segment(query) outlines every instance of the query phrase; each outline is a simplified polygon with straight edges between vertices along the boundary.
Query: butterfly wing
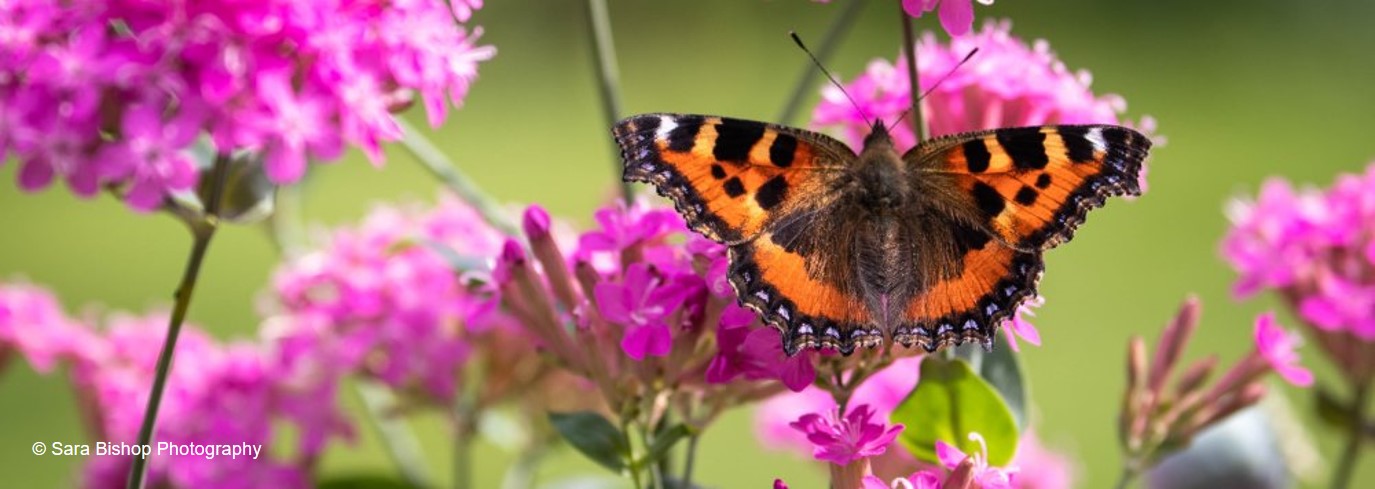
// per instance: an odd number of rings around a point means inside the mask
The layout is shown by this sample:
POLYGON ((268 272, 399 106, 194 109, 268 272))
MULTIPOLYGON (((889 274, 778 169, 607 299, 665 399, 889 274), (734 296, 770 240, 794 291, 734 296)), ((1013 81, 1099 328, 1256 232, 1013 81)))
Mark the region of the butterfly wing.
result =
POLYGON ((742 243, 759 235, 769 220, 790 213, 805 196, 822 194, 831 175, 855 158, 853 151, 838 141, 816 133, 759 122, 708 116, 672 114, 645 114, 628 118, 616 124, 614 134, 622 152, 625 180, 653 183, 659 194, 669 198, 693 229, 716 241, 728 244, 742 243))
POLYGON ((1140 195, 1139 176, 1151 142, 1144 135, 1120 126, 1086 125, 1002 129, 954 135, 925 142, 903 156, 918 193, 944 199, 951 220, 977 223, 993 239, 977 240, 961 248, 963 255, 948 273, 914 296, 908 304, 904 323, 894 329, 893 339, 907 345, 918 344, 929 350, 974 339, 989 346, 997 325, 1011 316, 1022 302, 1033 296, 1043 268, 1042 252, 1070 239, 1091 209, 1102 206, 1110 195, 1140 195))
POLYGON ((625 180, 653 183, 660 194, 669 198, 693 229, 712 239, 729 245, 730 280, 742 303, 759 313, 765 322, 783 331, 785 350, 792 355, 804 347, 827 347, 849 351, 856 344, 871 344, 882 339, 881 332, 872 327, 860 297, 854 292, 852 263, 844 261, 845 254, 818 244, 817 235, 854 236, 854 232, 841 232, 823 218, 835 193, 831 191, 837 177, 857 158, 853 150, 833 138, 803 130, 759 122, 708 116, 648 113, 621 121, 613 129, 625 163, 625 180), (841 335, 852 335, 856 331, 870 340, 840 341, 841 335))

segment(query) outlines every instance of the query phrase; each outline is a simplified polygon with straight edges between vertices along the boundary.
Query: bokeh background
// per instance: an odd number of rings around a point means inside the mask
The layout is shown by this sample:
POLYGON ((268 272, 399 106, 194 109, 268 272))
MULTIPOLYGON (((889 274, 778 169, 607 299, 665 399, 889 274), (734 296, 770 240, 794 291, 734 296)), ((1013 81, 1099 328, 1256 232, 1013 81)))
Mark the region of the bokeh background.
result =
MULTIPOLYGON (((1118 92, 1129 101, 1129 119, 1152 114, 1169 142, 1152 155, 1148 195, 1134 202, 1117 201, 1096 213, 1074 242, 1050 253, 1042 291, 1048 303, 1036 313, 1045 346, 1023 349, 1040 435, 1049 445, 1079 460, 1079 487, 1108 487, 1119 473, 1114 419, 1122 387, 1125 344, 1131 334, 1155 335, 1183 298, 1196 293, 1204 302, 1203 324, 1186 359, 1214 352, 1228 362, 1250 349, 1253 316, 1279 304, 1267 297, 1238 304, 1228 293, 1233 274, 1218 256, 1217 245, 1227 226, 1222 205, 1239 194, 1252 194, 1266 176, 1327 186, 1338 172, 1357 172, 1375 157, 1375 2, 1348 0, 1308 2, 1298 0, 1105 2, 1090 0, 1039 2, 1005 0, 976 10, 977 24, 988 18, 1012 18, 1015 36, 1046 39, 1071 69, 1090 69, 1096 93, 1118 92)), ((432 138, 488 191, 513 205, 536 201, 574 223, 585 224, 614 189, 616 161, 598 103, 582 1, 490 0, 474 19, 500 53, 480 68, 480 77, 464 107, 432 138)), ((773 121, 806 58, 786 37, 789 29, 816 41, 840 7, 799 0, 612 0, 611 9, 627 113, 658 111, 699 112, 773 121)), ((69 310, 118 309, 141 311, 168 305, 191 241, 179 223, 164 215, 136 215, 107 195, 87 202, 56 188, 31 196, 16 189, 14 163, 0 170, 0 279, 23 277, 56 290, 69 310)), ((0 474, 31 487, 72 486, 82 459, 30 455, 33 441, 84 442, 71 392, 60 375, 39 376, 19 361, 0 374, 0 474)), ((279 256, 260 228, 240 227, 221 232, 211 250, 189 318, 222 338, 252 336, 259 325, 255 304, 279 256)), ((303 215, 319 229, 353 222, 378 201, 433 201, 439 186, 401 151, 391 151, 385 168, 372 168, 356 153, 329 167, 317 167, 304 188, 303 215)), ((798 487, 825 487, 820 464, 760 448, 751 435, 749 409, 727 415, 702 441, 698 481, 718 487, 764 487, 781 475, 798 487)), ((897 1, 871 0, 828 67, 847 80, 877 56, 892 59, 900 45, 897 1)), ((365 423, 355 445, 332 447, 322 462, 326 474, 393 470, 365 423)), ((438 476, 448 478, 450 447, 438 416, 418 419, 428 460, 438 476)), ((545 481, 578 474, 599 474, 601 469, 567 449, 552 456, 539 477, 545 481)), ((474 464, 479 487, 495 487, 511 456, 484 442, 474 464)), ((1334 458, 1340 443, 1332 433, 1315 427, 1313 439, 1326 460, 1334 458)), ((1366 453, 1354 487, 1375 487, 1375 454, 1366 453)), ((1304 358, 1327 384, 1338 380, 1314 348, 1304 358)), ((1312 410, 1311 393, 1279 387, 1301 413, 1312 410)), ((917 21, 922 30, 938 29, 934 16, 917 21)), ((343 390, 342 402, 355 408, 359 402, 343 390)), ((407 116, 423 126, 419 110, 407 116)))

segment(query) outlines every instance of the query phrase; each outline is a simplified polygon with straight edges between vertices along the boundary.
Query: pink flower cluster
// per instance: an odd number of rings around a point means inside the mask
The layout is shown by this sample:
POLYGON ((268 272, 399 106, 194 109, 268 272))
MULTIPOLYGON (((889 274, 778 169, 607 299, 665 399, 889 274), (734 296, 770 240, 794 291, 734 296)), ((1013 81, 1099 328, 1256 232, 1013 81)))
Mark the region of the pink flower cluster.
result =
POLYGON ((278 184, 299 180, 309 159, 329 160, 340 156, 345 144, 357 146, 378 163, 383 157, 378 143, 401 137, 393 113, 419 94, 433 125, 445 119, 447 102, 462 103, 479 62, 493 57, 494 48, 476 45, 481 30, 470 32, 455 22, 455 14, 465 19, 482 2, 427 0, 341 2, 337 0, 167 1, 16 0, 0 3, 0 163, 12 157, 20 162, 19 186, 37 191, 62 178, 76 194, 89 197, 106 187, 115 187, 134 209, 149 210, 160 206, 166 194, 193 189, 201 168, 190 150, 202 136, 219 151, 252 150, 265 154, 267 175, 278 184))
POLYGON ((501 290, 503 306, 538 340, 538 345, 574 373, 593 381, 611 406, 647 393, 654 384, 714 393, 707 397, 733 403, 777 393, 777 384, 766 382, 738 382, 777 380, 797 391, 815 380, 814 354, 808 353, 789 358, 783 353, 778 331, 761 325, 755 314, 736 305, 736 298, 727 280, 725 247, 690 232, 680 216, 671 209, 651 208, 641 201, 629 206, 619 203, 596 212, 597 227, 578 236, 571 252, 551 234, 549 214, 537 206, 528 209, 523 222, 529 248, 511 239, 503 248, 493 274, 501 290))
POLYGON ((274 276, 275 315, 266 331, 290 361, 304 367, 363 373, 404 391, 413 388, 444 404, 453 398, 460 370, 470 354, 469 336, 511 324, 496 308, 497 302, 486 271, 489 258, 499 252, 503 237, 483 222, 473 208, 455 199, 444 195, 433 209, 378 207, 355 228, 338 229, 326 246, 283 263, 274 276))
POLYGON ((1363 341, 1375 341, 1375 270, 1375 163, 1363 174, 1341 175, 1329 190, 1305 189, 1297 191, 1286 181, 1277 178, 1266 181, 1255 201, 1238 200, 1231 203, 1227 211, 1234 225, 1222 242, 1222 254, 1241 275, 1233 289, 1238 297, 1248 297, 1265 288, 1276 289, 1294 302, 1298 312, 1308 323, 1321 330, 1349 332, 1363 341))
MULTIPOLYGON (((868 458, 874 472, 863 480, 865 487, 890 487, 888 481, 896 482, 901 479, 915 487, 942 487, 947 478, 921 464, 889 436, 888 416, 919 382, 921 356, 898 359, 891 365, 870 376, 854 390, 850 403, 854 406, 845 417, 836 417, 836 405, 831 395, 815 386, 798 393, 785 393, 766 400, 755 413, 756 436, 767 446, 810 454, 815 458, 839 465, 854 463, 860 456, 868 458), (836 454, 863 454, 850 457, 841 457, 836 454)), ((1016 457, 1008 467, 1022 467, 1014 481, 1008 475, 1013 470, 974 463, 967 469, 975 484, 967 487, 1004 487, 1046 489, 1064 489, 1072 485, 1070 460, 1042 447, 1033 432, 1027 432, 1021 439, 1016 457), (1008 480, 1004 486, 995 485, 996 480, 1008 480)), ((953 447, 937 447, 948 455, 942 459, 948 469, 954 472, 966 457, 953 447)))
MULTIPOLYGON (((192 325, 184 325, 157 425, 156 440, 177 444, 263 444, 262 453, 257 457, 151 456, 150 485, 177 487, 309 487, 311 463, 330 439, 352 433, 335 403, 336 376, 279 376, 280 352, 255 343, 218 343, 192 325), (296 433, 297 443, 283 453, 279 431, 288 427, 296 433)), ((0 286, 0 350, 9 347, 21 351, 40 372, 50 369, 56 361, 65 366, 92 440, 132 444, 136 438, 168 320, 164 312, 144 316, 112 315, 97 329, 67 317, 50 293, 23 284, 0 286)), ((130 457, 90 457, 82 484, 87 487, 123 487, 128 476, 130 457)))
MULTIPOLYGON (((987 129, 1048 124, 1119 123, 1118 115, 1126 108, 1123 99, 1115 95, 1097 96, 1089 89, 1091 78, 1087 71, 1071 72, 1051 51, 1047 42, 1038 40, 1030 45, 1011 35, 1009 21, 987 22, 980 32, 952 38, 949 44, 942 44, 929 32, 916 45, 920 89, 925 91, 948 73, 953 73, 922 101, 922 111, 933 136, 987 129), (976 47, 980 50, 968 63, 956 70, 956 66, 976 47)), ((844 86, 859 106, 853 105, 837 87, 829 86, 823 89, 821 101, 813 113, 812 126, 835 127, 844 141, 857 146, 868 132, 874 119, 884 120, 891 125, 894 138, 900 149, 916 144, 910 124, 895 124, 897 117, 910 107, 912 95, 904 57, 899 56, 896 64, 883 59, 872 60, 865 73, 844 86)), ((1148 131, 1154 123, 1145 118, 1141 123, 1148 131)))

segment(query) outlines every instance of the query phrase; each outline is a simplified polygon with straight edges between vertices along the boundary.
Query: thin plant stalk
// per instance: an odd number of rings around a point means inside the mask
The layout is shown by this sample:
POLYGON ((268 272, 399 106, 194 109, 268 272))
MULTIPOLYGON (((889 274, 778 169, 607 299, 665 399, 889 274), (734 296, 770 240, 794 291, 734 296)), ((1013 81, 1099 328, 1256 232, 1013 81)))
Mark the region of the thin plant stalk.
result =
POLYGON ((396 118, 404 134, 401 145, 426 169, 459 198, 473 207, 485 222, 508 236, 522 236, 517 225, 508 217, 498 202, 484 191, 470 178, 458 169, 451 159, 403 118, 396 118))
POLYGON ((435 487, 432 476, 425 464, 421 446, 411 427, 403 420, 388 414, 387 410, 396 405, 396 399, 387 388, 372 381, 360 380, 354 386, 354 390, 364 405, 366 413, 377 431, 389 456, 406 482, 413 487, 422 488, 435 487))
MULTIPOLYGON (((866 0, 846 0, 839 13, 834 18, 823 35, 813 54, 823 66, 834 53, 840 41, 848 32, 858 18, 862 7, 866 4, 866 0)), ((786 125, 791 124, 801 108, 803 102, 822 72, 808 61, 802 67, 788 98, 775 121, 786 125)))
POLYGON ((691 488, 695 461, 700 435, 695 431, 689 434, 685 457, 685 463, 681 479, 681 486, 685 488, 691 488))
MULTIPOLYGON (((588 30, 591 35, 593 56, 597 66, 596 72, 603 115, 603 122, 608 131, 620 118, 623 112, 620 96, 619 72, 608 8, 605 0, 588 0, 587 5, 588 30)), ((633 197, 633 189, 628 182, 621 178, 622 169, 617 158, 613 158, 613 173, 620 182, 621 197, 628 203, 633 197)), ((612 143, 612 155, 619 155, 619 149, 612 143)))
POLYGON ((902 27, 902 33, 904 45, 902 50, 907 64, 907 73, 909 80, 911 105, 909 113, 910 121, 917 145, 925 139, 925 120, 922 114, 920 100, 920 90, 916 54, 916 41, 914 31, 914 19, 908 15, 899 4, 899 11, 902 27))
MULTIPOLYGON (((157 417, 171 367, 177 341, 188 310, 202 265, 210 243, 219 224, 218 215, 231 156, 222 153, 217 156, 211 171, 211 189, 203 218, 188 221, 193 237, 193 243, 181 281, 174 294, 175 300, 166 335, 156 364, 153 382, 137 439, 138 446, 150 446, 156 426, 157 417)), ((131 489, 142 489, 146 479, 148 458, 134 455, 126 488, 131 489)))
POLYGON ((478 411, 471 400, 464 396, 455 401, 454 414, 454 487, 458 489, 468 489, 474 487, 472 479, 472 446, 476 434, 478 422, 478 411))
POLYGON ((1331 487, 1335 489, 1344 489, 1350 487, 1362 446, 1368 441, 1365 432, 1365 411, 1371 396, 1370 384, 1354 386, 1354 398, 1350 406, 1352 419, 1356 420, 1349 429, 1346 442, 1335 469, 1331 482, 1331 487))

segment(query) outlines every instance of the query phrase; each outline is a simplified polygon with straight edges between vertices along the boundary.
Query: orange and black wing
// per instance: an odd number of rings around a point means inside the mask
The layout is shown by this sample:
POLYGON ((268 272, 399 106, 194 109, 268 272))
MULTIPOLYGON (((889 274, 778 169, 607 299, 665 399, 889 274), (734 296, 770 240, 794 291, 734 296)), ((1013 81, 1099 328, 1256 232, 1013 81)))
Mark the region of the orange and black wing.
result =
POLYGON ((1139 177, 1151 142, 1143 135, 1125 127, 1100 125, 1001 129, 950 136, 925 142, 904 156, 917 188, 950 200, 948 208, 960 220, 977 223, 993 238, 966 247, 955 265, 944 269, 956 271, 933 281, 907 304, 905 321, 893 331, 893 339, 906 345, 919 344, 929 350, 973 340, 989 346, 998 324, 1009 318, 1022 303, 1036 294, 1036 286, 1043 269, 1042 252, 1071 239, 1076 228, 1085 221, 1088 211, 1103 205, 1109 196, 1140 195, 1139 177))
POLYGON ((821 134, 759 122, 709 116, 670 114, 645 114, 628 118, 616 124, 614 134, 622 152, 625 180, 653 183, 659 194, 669 198, 693 229, 716 241, 729 244, 742 243, 760 235, 769 220, 795 210, 799 202, 825 195, 825 185, 834 174, 855 158, 854 152, 842 143, 821 134))

